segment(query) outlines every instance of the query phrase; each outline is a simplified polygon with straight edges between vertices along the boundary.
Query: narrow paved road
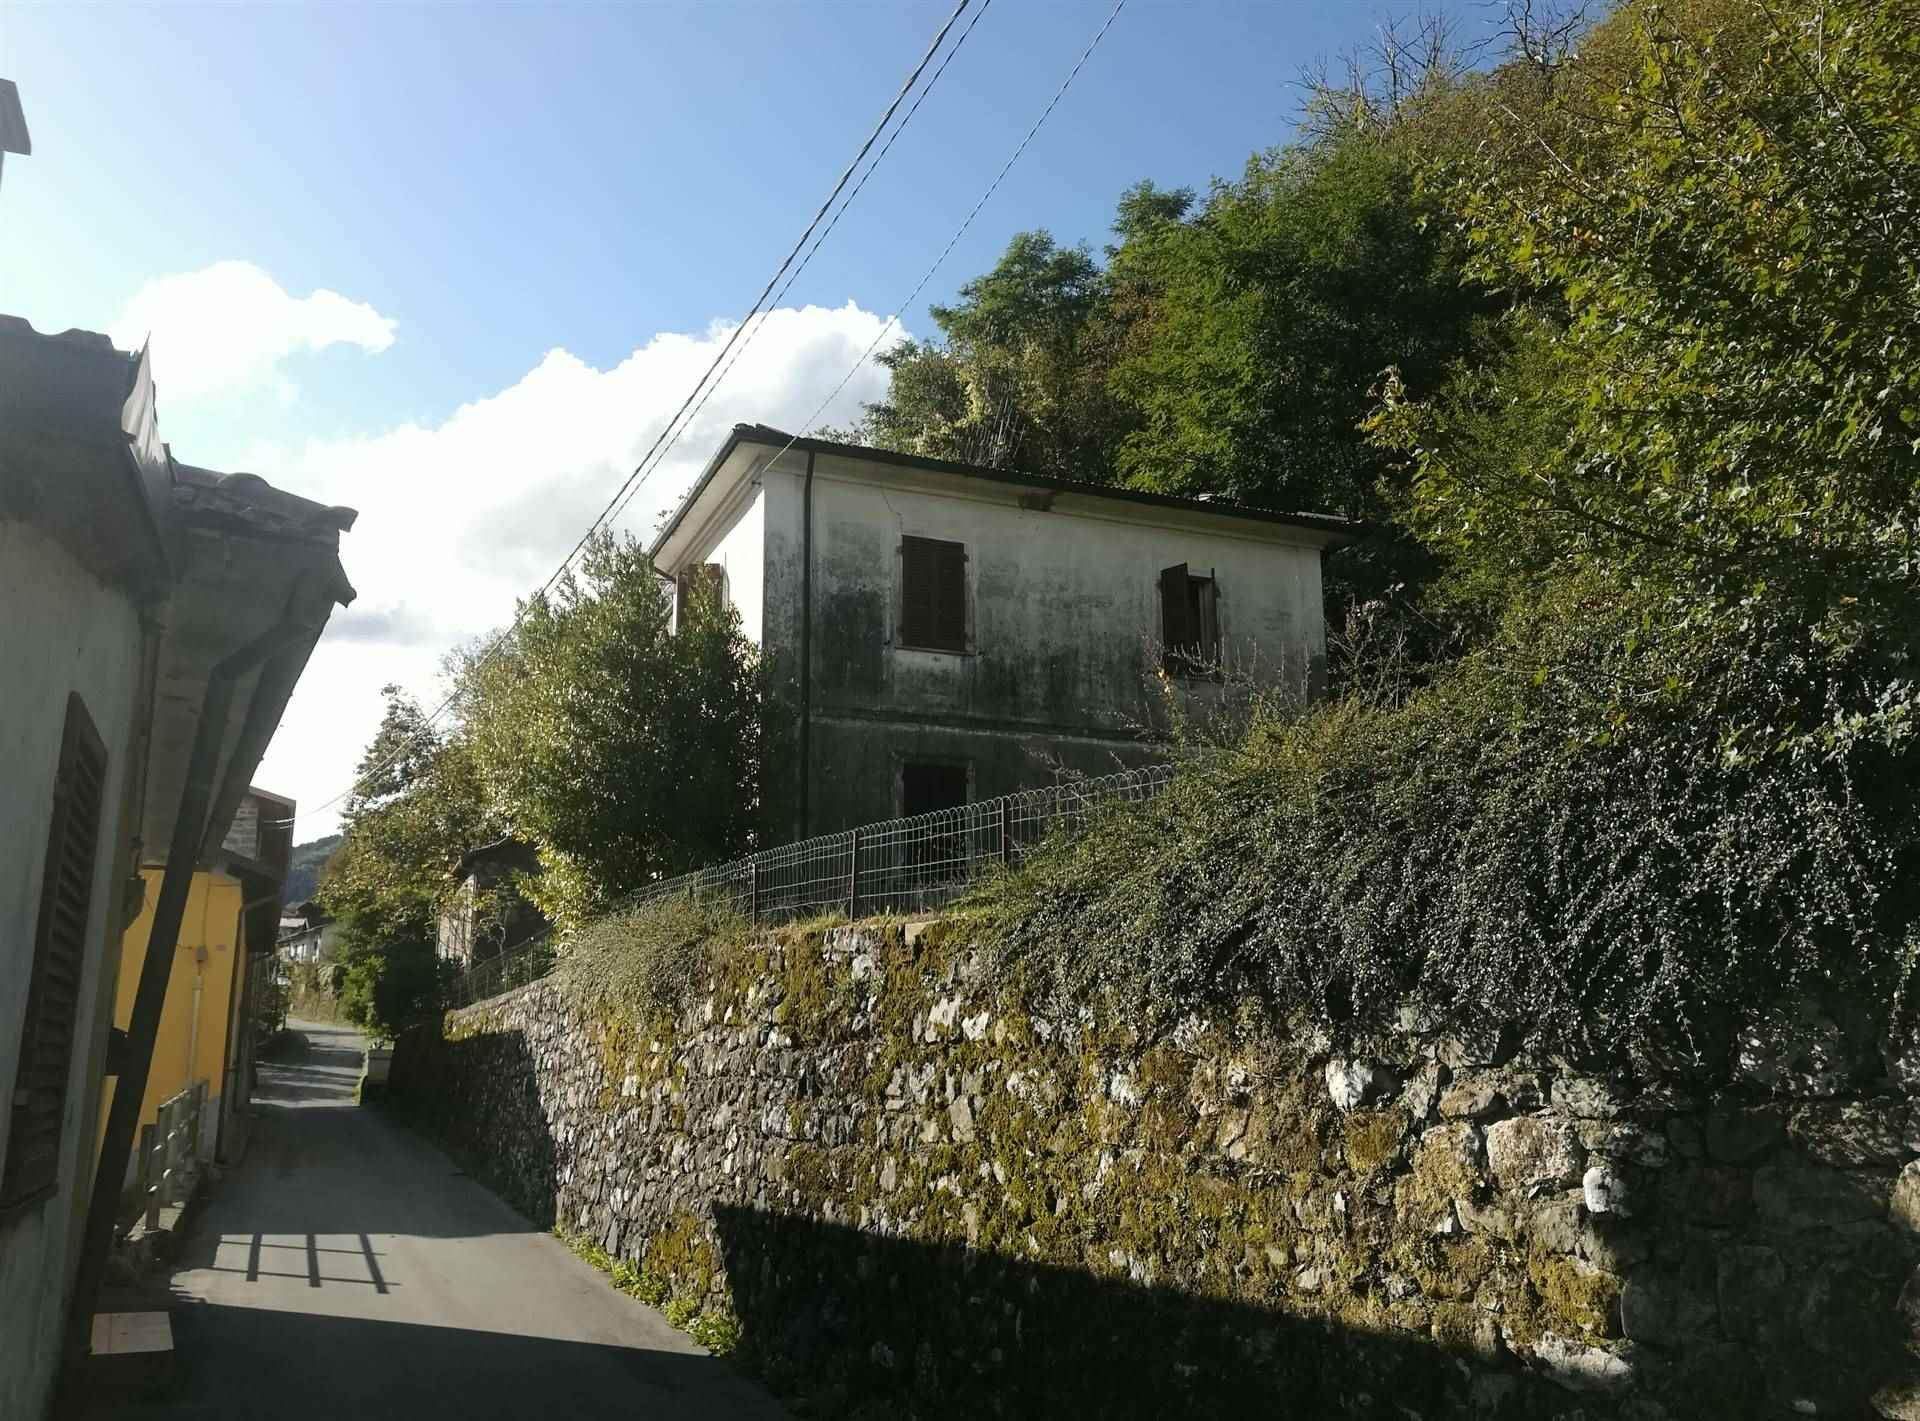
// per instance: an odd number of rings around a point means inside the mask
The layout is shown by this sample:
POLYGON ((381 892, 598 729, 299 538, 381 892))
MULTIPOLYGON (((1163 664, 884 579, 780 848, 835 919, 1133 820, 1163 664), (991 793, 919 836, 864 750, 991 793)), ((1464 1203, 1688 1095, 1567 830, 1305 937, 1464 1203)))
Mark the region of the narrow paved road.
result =
POLYGON ((311 1044, 304 1062, 261 1069, 251 1141, 241 1166, 220 1182, 194 1228, 173 1281, 182 1411, 217 1417, 327 1418, 623 1417, 643 1421, 776 1421, 786 1415, 766 1393, 702 1351, 652 1310, 620 1294, 549 1235, 540 1233, 413 1132, 351 1101, 363 1041, 351 1029, 295 1022, 311 1044))

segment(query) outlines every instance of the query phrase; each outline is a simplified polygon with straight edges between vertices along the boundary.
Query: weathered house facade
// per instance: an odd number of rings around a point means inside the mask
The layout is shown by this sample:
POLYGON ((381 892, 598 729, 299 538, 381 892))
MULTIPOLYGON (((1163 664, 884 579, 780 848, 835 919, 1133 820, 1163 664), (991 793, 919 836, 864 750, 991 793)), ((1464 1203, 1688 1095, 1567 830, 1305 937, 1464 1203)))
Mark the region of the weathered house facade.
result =
POLYGON ((8 680, 0 711, 0 1081, 8 1106, 0 1117, 0 1416, 36 1417, 46 1409, 67 1336, 86 1336, 86 1309, 125 1172, 125 1154, 150 1055, 114 1030, 123 931, 144 906, 143 865, 159 871, 154 903, 164 957, 145 952, 137 969, 164 991, 192 872, 214 855, 332 607, 353 597, 338 560, 339 537, 354 515, 281 493, 253 475, 221 475, 177 462, 158 436, 151 363, 87 331, 44 336, 20 319, 0 316, 0 653, 8 680), (102 1109, 115 1117, 104 1158, 95 1158, 102 1109), (115 1087, 131 1080, 126 1102, 115 1109, 115 1087), (63 1331, 78 1295, 78 1328, 63 1331))
POLYGON ((793 753, 792 830, 802 836, 975 801, 1052 780, 1055 773, 1098 774, 1154 757, 1142 732, 1156 670, 1203 691, 1220 668, 1309 695, 1325 672, 1321 553, 1350 534, 1348 522, 1100 487, 879 451, 738 425, 651 547, 655 565, 684 598, 703 582, 720 589, 767 660, 793 753))
POLYGON ((549 926, 544 915, 518 891, 518 878, 539 872, 538 855, 532 846, 509 837, 476 848, 463 855, 454 871, 455 889, 437 917, 437 948, 440 956, 469 966, 489 959, 540 934, 549 926))

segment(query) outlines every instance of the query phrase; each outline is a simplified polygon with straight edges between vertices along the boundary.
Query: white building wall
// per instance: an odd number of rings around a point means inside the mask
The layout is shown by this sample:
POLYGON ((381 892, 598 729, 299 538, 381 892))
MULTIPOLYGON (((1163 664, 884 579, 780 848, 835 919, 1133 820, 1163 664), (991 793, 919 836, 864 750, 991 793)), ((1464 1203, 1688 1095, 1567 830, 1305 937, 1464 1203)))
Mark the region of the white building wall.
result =
POLYGON ((764 625, 765 569, 765 501, 760 487, 753 486, 749 497, 734 514, 732 523, 704 561, 719 564, 725 571, 728 599, 740 616, 742 632, 746 639, 756 645, 761 643, 764 625))
MULTIPOLYGON (((19 1053, 55 777, 70 691, 79 693, 108 753, 103 819, 89 918, 91 946, 85 965, 76 1024, 76 1049, 67 1093, 59 1183, 55 1196, 0 1219, 0 1417, 40 1416, 51 1393, 94 1163, 101 1052, 118 970, 122 902, 115 882, 124 835, 122 810, 132 719, 140 691, 141 632, 137 614, 125 595, 98 582, 47 536, 21 523, 0 524, 0 666, 6 667, 6 688, 0 703, 0 936, 0 1081, 10 1093, 19 1053)), ((11 1113, 0 1111, 0 1151, 11 1113)))

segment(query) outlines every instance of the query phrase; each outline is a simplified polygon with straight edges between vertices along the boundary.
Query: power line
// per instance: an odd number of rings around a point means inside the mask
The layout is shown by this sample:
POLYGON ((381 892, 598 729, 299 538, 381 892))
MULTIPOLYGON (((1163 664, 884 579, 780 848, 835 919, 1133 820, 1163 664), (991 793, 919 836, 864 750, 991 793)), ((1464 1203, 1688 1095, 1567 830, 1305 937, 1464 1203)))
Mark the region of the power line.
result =
MULTIPOLYGON (((772 308, 776 309, 804 268, 832 232, 905 128, 909 124, 989 7, 992 0, 983 1, 903 118, 882 147, 826 227, 819 235, 801 263, 788 277, 774 298, 772 308)), ((705 391, 687 419, 655 461, 655 469, 698 418, 715 391, 720 387, 771 318, 770 308, 747 336, 719 376, 705 391)), ((633 486, 612 516, 616 520, 645 482, 644 474, 633 486)))
MULTIPOLYGON (((1044 124, 1124 8, 1128 0, 1117 0, 1116 4, 1040 115, 942 250, 905 299, 887 319, 881 330, 841 380, 800 427, 802 433, 813 424, 865 364, 898 321, 900 311, 911 307, 927 284, 941 267, 1044 124)), ((796 433, 775 456, 776 460, 794 445, 801 434, 796 433)))
MULTIPOLYGON (((904 301, 897 306, 895 312, 889 315, 881 329, 836 385, 799 427, 801 433, 810 427, 840 394, 858 371, 867 363, 886 336, 898 323, 900 311, 912 306, 926 286, 936 274, 1021 157, 1044 125, 1125 7, 1127 0, 1117 0, 1115 5, 1073 65, 1034 123, 1027 131, 1018 144, 932 263, 922 275, 904 301)), ((597 519, 561 566, 542 588, 542 594, 556 581, 587 541, 591 534, 607 516, 604 510, 601 518, 597 519)), ((516 616, 513 623, 491 643, 480 659, 484 660, 495 652, 515 630, 524 616, 524 608, 516 616)), ((457 686, 423 723, 420 733, 424 733, 453 702, 458 696, 457 686)), ((642 475, 642 470, 646 462, 644 457, 642 463, 622 486, 608 506, 609 510, 622 498, 642 475)), ((835 195, 844 185, 847 177, 858 164, 862 155, 871 147, 874 140, 870 135, 867 143, 863 145, 861 151, 835 188, 835 195)), ((355 785, 377 773, 398 758, 400 752, 396 752, 380 765, 356 777, 355 785)), ((935 47, 952 25, 969 0, 961 0, 961 4, 949 18, 936 38, 935 47)), ((297 815, 296 819, 318 811, 339 802, 353 792, 351 788, 317 806, 316 810, 297 815)), ((794 446, 802 434, 796 433, 789 437, 788 442, 768 462, 775 462, 794 446)), ((674 418, 679 420, 679 413, 686 410, 705 383, 707 377, 703 375, 701 385, 697 385, 674 418)), ((900 102, 900 96, 896 96, 882 120, 881 128, 900 102)), ((923 70, 932 52, 931 48, 928 56, 924 57, 914 72, 914 79, 923 70)), ((733 342, 732 337, 716 358, 715 367, 726 354, 733 342)), ((656 440, 654 448, 660 448, 667 432, 663 429, 661 438, 656 440)), ((774 278, 769 281, 767 290, 771 290, 781 273, 777 271, 774 278)), ((814 222, 809 224, 809 233, 817 224, 821 213, 816 213, 814 222)), ((796 245, 795 252, 806 242, 805 233, 796 245)), ((908 113, 908 121, 919 106, 917 102, 908 113)), ((971 32, 973 26, 971 22, 961 38, 963 43, 966 34, 971 32)), ((744 322, 733 333, 736 338, 745 326, 744 322)), ((891 138, 879 156, 884 157, 887 148, 891 147, 891 138)), ((832 202, 831 194, 827 204, 823 204, 822 213, 832 202)), ((707 374, 711 375, 714 366, 710 366, 707 374)), ((761 300, 764 301, 767 292, 763 291, 761 300)), ((938 72, 944 72, 944 62, 938 72)), ((785 270, 787 263, 783 263, 781 271, 785 270)), ((756 302, 755 311, 759 308, 760 302, 756 302)), ((984 13, 985 4, 979 13, 984 13)), ((976 13, 974 24, 979 19, 976 13)), ((866 175, 871 176, 871 167, 866 175)), ((788 262, 793 259, 790 252, 788 262)), ((861 186, 866 182, 863 176, 861 186)), ((706 403, 703 397, 700 404, 706 403)), ((907 120, 903 120, 902 129, 907 120)), ((749 321, 753 313, 749 312, 749 321)))
MULTIPOLYGON (((633 470, 532 599, 520 606, 508 627, 495 636, 477 660, 482 662, 494 656, 519 627, 530 604, 551 590, 593 536, 614 514, 615 504, 620 504, 671 444, 666 437, 705 389, 708 396, 719 382, 712 380, 716 370, 766 303, 767 299, 807 244, 852 177, 941 48, 949 32, 974 0, 959 0, 923 54, 775 272, 770 277, 742 322, 737 326, 633 470)), ((788 288, 805 267, 852 200, 919 107, 932 86, 932 80, 861 178, 860 183, 787 281, 788 288)), ((363 782, 387 769, 409 747, 402 745, 378 765, 355 775, 352 785, 307 811, 296 813, 295 820, 312 816, 349 798, 363 782)), ((424 735, 454 703, 459 693, 457 685, 423 721, 416 735, 424 735)), ((985 0, 961 38, 962 43, 990 1, 985 0)), ((944 61, 934 76, 935 81, 947 66, 944 61)), ((957 42, 947 61, 959 49, 957 42)))
POLYGON ((871 342, 827 396, 799 426, 797 431, 773 457, 769 464, 783 456, 840 394, 853 377, 872 357, 875 351, 898 322, 900 311, 910 308, 965 234, 1048 119, 1125 6, 1128 0, 1118 0, 1040 114, 930 266, 922 275, 905 300, 898 305, 871 342))

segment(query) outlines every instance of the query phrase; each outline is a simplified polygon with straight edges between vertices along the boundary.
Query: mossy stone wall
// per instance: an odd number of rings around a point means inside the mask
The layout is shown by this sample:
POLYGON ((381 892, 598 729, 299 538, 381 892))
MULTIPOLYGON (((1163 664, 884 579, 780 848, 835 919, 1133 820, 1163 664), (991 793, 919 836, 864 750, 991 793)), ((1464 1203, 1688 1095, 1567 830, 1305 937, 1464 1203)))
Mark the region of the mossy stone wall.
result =
POLYGON ((392 1076, 396 1098, 529 1216, 583 1235, 670 1287, 678 1311, 737 1319, 743 1358, 806 1415, 1211 1415, 1226 1404, 1284 1416, 1663 1418, 1801 1415, 1920 1417, 1920 1375, 1908 1362, 1919 1299, 1920 1166, 1908 1094, 1871 1032, 1805 1006, 1750 1028, 1724 1071, 1629 1083, 1514 1054, 1501 1040, 1458 1040, 1409 1011, 1399 1032, 1335 1054, 1317 1031, 1189 1021, 1154 1038, 1092 1013, 1038 1014, 996 993, 958 923, 782 934, 731 957, 681 1018, 640 1023, 540 984, 449 1016, 444 1033, 403 1038, 392 1076))

